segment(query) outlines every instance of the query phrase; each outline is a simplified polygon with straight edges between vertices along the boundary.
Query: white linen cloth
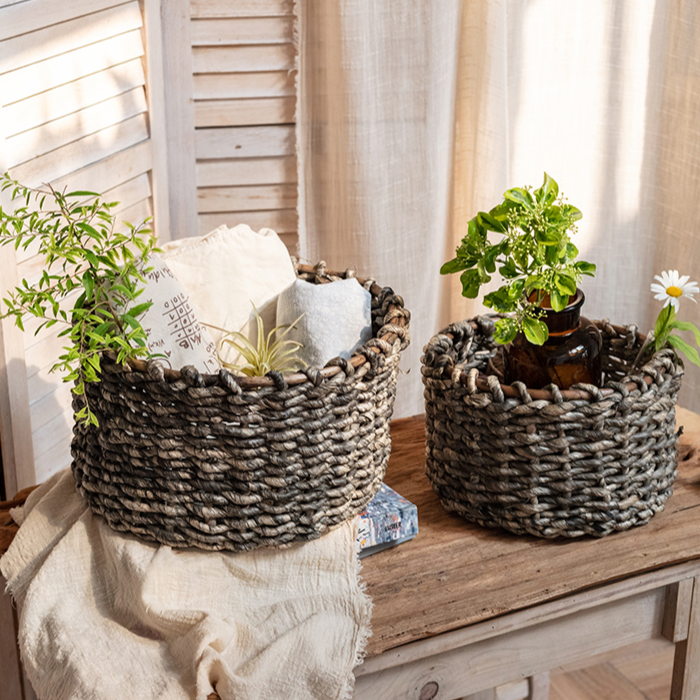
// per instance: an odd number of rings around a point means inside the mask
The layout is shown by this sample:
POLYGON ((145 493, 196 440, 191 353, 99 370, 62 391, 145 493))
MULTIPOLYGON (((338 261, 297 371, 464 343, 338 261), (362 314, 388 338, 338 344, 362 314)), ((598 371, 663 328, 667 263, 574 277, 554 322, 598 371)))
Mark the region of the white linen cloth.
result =
POLYGON ((94 516, 78 495, 69 470, 57 474, 30 495, 22 513, 13 513, 22 524, 12 545, 0 562, 0 568, 17 603, 21 606, 20 647, 28 676, 41 700, 119 700, 129 695, 142 700, 205 700, 215 687, 222 700, 328 700, 352 697, 352 668, 359 662, 368 632, 372 605, 359 580, 353 520, 315 541, 281 550, 261 550, 245 553, 212 553, 150 545, 112 531, 101 518, 94 516))

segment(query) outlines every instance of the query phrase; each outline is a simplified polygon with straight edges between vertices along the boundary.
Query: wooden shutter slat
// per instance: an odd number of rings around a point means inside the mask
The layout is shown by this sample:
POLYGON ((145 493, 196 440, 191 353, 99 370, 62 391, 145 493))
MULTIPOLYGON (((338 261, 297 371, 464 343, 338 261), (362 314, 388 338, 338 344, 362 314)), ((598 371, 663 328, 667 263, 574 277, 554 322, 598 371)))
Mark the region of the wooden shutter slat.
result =
POLYGON ((216 128, 204 128, 196 130, 195 139, 196 155, 198 159, 247 158, 287 156, 295 154, 295 131, 292 125, 216 128))
POLYGON ((250 45, 257 44, 289 43, 292 35, 293 17, 262 17, 201 19, 192 21, 192 46, 250 45))
POLYGON ((43 29, 6 40, 0 43, 0 73, 4 73, 69 52, 73 52, 77 48, 101 41, 141 27, 142 19, 138 1, 129 3, 96 13, 86 18, 82 17, 43 29))
POLYGON ((196 18, 215 18, 272 16, 293 15, 293 0, 191 0, 191 17, 196 18))
POLYGON ((48 153, 120 123, 147 111, 146 99, 143 87, 139 87, 130 91, 56 120, 45 125, 26 131, 6 140, 10 163, 22 163, 48 153))
POLYGON ((296 183, 297 177, 296 158, 291 156, 274 158, 225 160, 197 162, 197 182, 199 187, 222 186, 258 185, 285 183, 296 183))
POLYGON ((211 47, 194 47, 193 52, 193 69, 195 74, 204 73, 224 73, 235 72, 291 70, 294 66, 295 51, 292 44, 279 44, 275 45, 211 47))
POLYGON ((118 37, 11 72, 0 77, 0 99, 12 99, 12 104, 6 104, 3 110, 10 124, 20 122, 25 115, 34 123, 43 123, 110 96, 114 96, 134 87, 145 84, 142 57, 144 52, 139 30, 118 37), (92 98, 92 94, 104 96, 92 98))
POLYGON ((198 189, 198 209, 200 213, 286 209, 295 209, 297 202, 297 187, 293 184, 278 184, 278 185, 206 188, 198 189))
POLYGON ((288 124, 294 122, 296 101, 294 96, 285 97, 231 100, 199 101, 195 103, 195 126, 199 127, 288 124))

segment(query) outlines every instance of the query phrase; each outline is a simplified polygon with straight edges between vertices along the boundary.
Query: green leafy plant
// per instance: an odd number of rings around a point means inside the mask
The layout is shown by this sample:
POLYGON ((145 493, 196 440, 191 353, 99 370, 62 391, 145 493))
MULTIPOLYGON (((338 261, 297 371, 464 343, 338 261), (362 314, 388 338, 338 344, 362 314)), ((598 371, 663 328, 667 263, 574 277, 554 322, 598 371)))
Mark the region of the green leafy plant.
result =
POLYGON ((271 371, 290 372, 307 367, 307 363, 295 356, 299 348, 303 347, 302 343, 284 338, 303 316, 299 316, 292 324, 275 327, 266 334, 263 321, 258 312, 257 308, 252 303, 257 326, 257 344, 253 345, 247 337, 238 331, 228 331, 209 324, 203 324, 225 333, 219 344, 219 358, 223 366, 235 372, 248 376, 264 376, 271 371), (225 361, 220 354, 224 344, 234 348, 245 361, 245 364, 233 364, 225 361))
POLYGON ((482 285, 490 282, 497 268, 505 283, 498 289, 484 296, 484 304, 498 312, 513 315, 497 321, 494 336, 496 342, 506 344, 514 339, 518 331, 522 331, 529 342, 541 346, 548 338, 548 328, 541 319, 544 314, 541 305, 547 300, 555 311, 563 310, 575 294, 582 275, 595 275, 595 264, 576 260, 579 252, 570 239, 576 231, 576 223, 582 216, 580 210, 565 201, 555 180, 545 173, 543 185, 535 190, 529 187, 508 189, 504 194, 503 202, 487 212, 480 212, 468 222, 467 233, 456 251, 456 256, 441 267, 441 274, 460 273, 464 297, 476 299, 482 285), (491 233, 502 237, 496 243, 489 239, 491 233))
POLYGON ((152 304, 136 302, 145 285, 146 259, 151 252, 157 251, 156 240, 145 222, 137 227, 124 221, 127 231, 122 233, 115 231, 115 217, 112 211, 119 202, 104 202, 100 194, 88 191, 59 192, 49 185, 44 190, 23 186, 6 173, 0 176, 0 190, 9 193, 17 205, 11 213, 0 208, 0 246, 11 245, 25 250, 36 243, 38 254, 44 256, 45 267, 40 277, 32 283, 24 279, 5 299, 0 319, 13 317, 17 326, 24 331, 23 320, 32 316, 41 320, 35 332, 57 324, 64 326, 58 335, 67 339, 67 345, 50 371, 61 371, 65 382, 74 382, 73 393, 81 397, 83 406, 76 414, 76 419, 88 424, 98 425, 85 391, 86 383, 100 381, 100 354, 106 350, 114 351, 119 362, 138 357, 149 357, 145 333, 137 318, 152 304))

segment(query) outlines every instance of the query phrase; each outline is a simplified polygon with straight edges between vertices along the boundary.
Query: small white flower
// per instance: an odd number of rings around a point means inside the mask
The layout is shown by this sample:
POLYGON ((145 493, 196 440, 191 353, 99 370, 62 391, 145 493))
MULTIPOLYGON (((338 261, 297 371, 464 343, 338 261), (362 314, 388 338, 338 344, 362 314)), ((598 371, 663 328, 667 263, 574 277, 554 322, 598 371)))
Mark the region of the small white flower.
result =
POLYGON ((677 270, 669 270, 661 273, 653 278, 661 284, 651 283, 651 290, 655 295, 655 299, 665 301, 664 306, 672 305, 677 313, 679 309, 681 297, 686 297, 697 303, 692 294, 700 293, 697 282, 689 282, 689 277, 687 275, 680 277, 677 270))

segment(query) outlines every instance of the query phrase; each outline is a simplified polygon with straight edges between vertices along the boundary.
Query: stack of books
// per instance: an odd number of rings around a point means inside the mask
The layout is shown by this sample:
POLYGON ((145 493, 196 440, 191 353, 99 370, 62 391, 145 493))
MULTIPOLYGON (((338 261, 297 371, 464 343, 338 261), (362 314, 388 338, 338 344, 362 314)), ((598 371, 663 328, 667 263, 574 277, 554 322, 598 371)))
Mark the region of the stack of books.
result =
POLYGON ((382 484, 380 490, 359 517, 358 542, 360 558, 367 556, 407 541, 415 537, 418 532, 417 507, 386 485, 382 484))

